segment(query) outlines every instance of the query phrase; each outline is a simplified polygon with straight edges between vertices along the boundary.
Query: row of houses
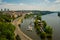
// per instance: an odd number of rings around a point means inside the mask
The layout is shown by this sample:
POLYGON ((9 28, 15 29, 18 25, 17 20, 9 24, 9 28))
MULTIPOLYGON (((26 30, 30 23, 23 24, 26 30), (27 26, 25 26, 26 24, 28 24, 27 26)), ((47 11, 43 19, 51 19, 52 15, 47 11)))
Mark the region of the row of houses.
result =
POLYGON ((11 15, 11 17, 15 17, 15 18, 24 14, 26 14, 26 12, 24 13, 25 12, 21 12, 9 11, 3 11, 3 14, 11 15))
MULTIPOLYGON (((3 14, 11 15, 11 17, 15 17, 15 18, 24 14, 32 14, 32 12, 26 11, 2 11, 2 10, 1 8, 1 12, 3 12, 3 14)), ((5 10, 6 10, 6 9, 5 8, 5 10)), ((9 10, 9 9, 8 8, 8 10, 9 10)))

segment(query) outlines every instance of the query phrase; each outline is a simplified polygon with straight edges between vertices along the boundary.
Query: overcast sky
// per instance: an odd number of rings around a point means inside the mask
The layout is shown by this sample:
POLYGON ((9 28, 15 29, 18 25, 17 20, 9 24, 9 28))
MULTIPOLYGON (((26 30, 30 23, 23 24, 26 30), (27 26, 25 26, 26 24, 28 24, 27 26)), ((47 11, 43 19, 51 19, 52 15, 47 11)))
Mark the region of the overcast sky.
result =
POLYGON ((0 10, 2 7, 2 9, 6 8, 12 10, 43 10, 56 11, 60 11, 60 0, 0 0, 0 10))

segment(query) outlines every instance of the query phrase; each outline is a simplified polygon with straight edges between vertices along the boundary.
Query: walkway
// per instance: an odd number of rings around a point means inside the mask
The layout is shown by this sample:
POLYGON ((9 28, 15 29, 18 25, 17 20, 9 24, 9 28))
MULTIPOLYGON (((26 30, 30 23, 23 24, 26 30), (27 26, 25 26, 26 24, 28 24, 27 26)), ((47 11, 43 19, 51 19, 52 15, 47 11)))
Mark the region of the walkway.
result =
POLYGON ((14 34, 15 32, 15 36, 18 35, 20 35, 18 36, 22 39, 20 40, 33 40, 31 38, 26 35, 21 31, 19 26, 17 25, 21 24, 21 20, 24 19, 25 14, 24 16, 23 14, 23 16, 16 19, 11 23, 16 26, 16 28, 14 34))

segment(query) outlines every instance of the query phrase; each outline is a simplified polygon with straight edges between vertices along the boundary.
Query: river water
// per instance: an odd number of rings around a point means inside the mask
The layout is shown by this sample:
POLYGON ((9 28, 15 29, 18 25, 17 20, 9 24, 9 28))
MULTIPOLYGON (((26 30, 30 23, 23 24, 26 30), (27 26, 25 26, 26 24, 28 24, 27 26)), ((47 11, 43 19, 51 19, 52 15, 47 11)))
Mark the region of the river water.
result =
POLYGON ((58 13, 51 13, 53 14, 49 14, 42 16, 42 20, 45 20, 49 26, 50 25, 53 29, 53 35, 52 39, 55 40, 60 40, 60 16, 59 18, 58 13))
POLYGON ((39 36, 37 35, 35 29, 34 28, 34 24, 32 27, 32 31, 28 31, 27 29, 31 22, 33 24, 35 23, 33 21, 35 20, 32 18, 28 18, 30 19, 24 19, 22 25, 21 23, 21 27, 20 27, 23 32, 28 36, 34 40, 40 40, 39 36))
MULTIPOLYGON (((53 29, 53 35, 52 39, 55 40, 60 40, 60 17, 58 17, 58 13, 53 13, 51 14, 43 15, 42 18, 42 20, 45 20, 49 26, 50 25, 53 29)), ((20 27, 23 32, 28 36, 32 38, 34 40, 41 40, 39 36, 37 35, 35 30, 33 25, 32 28, 33 26, 33 30, 31 31, 27 31, 27 28, 32 21, 32 25, 33 24, 33 20, 35 19, 31 18, 28 18, 30 19, 24 19, 22 25, 21 23, 21 27, 20 27)))

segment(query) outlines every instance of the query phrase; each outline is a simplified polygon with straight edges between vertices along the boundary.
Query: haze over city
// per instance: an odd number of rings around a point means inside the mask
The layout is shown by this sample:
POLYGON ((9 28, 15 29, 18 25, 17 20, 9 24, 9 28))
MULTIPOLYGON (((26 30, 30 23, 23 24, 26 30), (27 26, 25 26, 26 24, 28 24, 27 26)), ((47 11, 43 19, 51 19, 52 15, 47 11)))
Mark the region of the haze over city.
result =
POLYGON ((0 9, 4 9, 4 8, 12 10, 38 10, 47 11, 45 10, 54 11, 60 11, 60 0, 0 0, 0 9))

